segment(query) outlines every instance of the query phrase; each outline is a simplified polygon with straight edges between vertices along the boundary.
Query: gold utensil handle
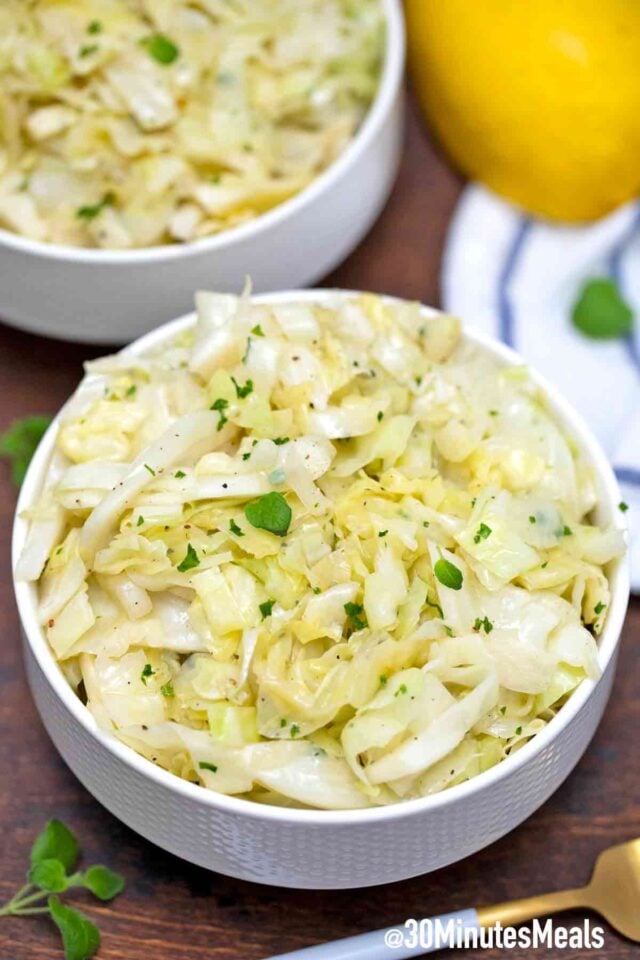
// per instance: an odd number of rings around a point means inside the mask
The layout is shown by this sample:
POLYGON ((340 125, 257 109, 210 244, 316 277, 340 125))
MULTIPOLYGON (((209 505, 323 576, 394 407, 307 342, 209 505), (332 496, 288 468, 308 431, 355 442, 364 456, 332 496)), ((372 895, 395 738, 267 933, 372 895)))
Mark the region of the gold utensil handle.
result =
POLYGON ((506 902, 477 910, 480 925, 484 928, 494 926, 498 921, 504 926, 512 926, 528 920, 544 916, 565 910, 586 905, 586 889, 576 889, 537 896, 524 899, 506 902))

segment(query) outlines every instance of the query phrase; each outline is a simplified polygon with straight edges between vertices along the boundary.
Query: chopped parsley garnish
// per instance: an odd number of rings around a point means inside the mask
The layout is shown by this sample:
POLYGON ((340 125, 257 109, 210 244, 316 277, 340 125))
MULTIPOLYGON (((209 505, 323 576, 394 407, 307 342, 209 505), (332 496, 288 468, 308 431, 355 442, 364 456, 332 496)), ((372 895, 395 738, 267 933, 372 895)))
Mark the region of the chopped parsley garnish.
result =
POLYGON ((564 525, 562 529, 561 535, 563 536, 567 536, 572 535, 572 530, 566 525, 564 525))
POLYGON ((272 441, 275 445, 280 446, 286 444, 290 442, 290 438, 288 437, 277 437, 272 439, 272 441))
POLYGON ((383 530, 378 532, 378 537, 383 538, 381 537, 385 537, 388 533, 389 532, 388 529, 383 530))
POLYGON ((402 683, 395 692, 393 696, 397 697, 400 695, 408 693, 407 692, 407 688, 406 684, 402 683))
POLYGON ((93 205, 88 205, 78 208, 76 212, 76 218, 87 220, 92 220, 98 216, 103 210, 106 207, 114 204, 115 200, 115 194, 112 192, 107 192, 99 202, 93 205))
POLYGON ((232 533, 239 537, 245 536, 244 532, 233 518, 229 521, 229 528, 232 533))
POLYGON ((180 572, 186 572, 196 567, 200 564, 200 561, 196 551, 190 543, 187 546, 187 551, 182 561, 178 564, 177 569, 180 572))
POLYGON ((172 681, 170 680, 161 686, 161 694, 166 698, 173 698, 175 695, 175 693, 172 681))
POLYGON ((145 687, 149 678, 155 674, 155 672, 150 663, 146 663, 143 668, 141 674, 140 678, 145 687))
POLYGON ((216 764, 204 761, 200 761, 198 764, 199 769, 208 771, 214 773, 218 772, 218 767, 216 764))
POLYGON ((442 557, 436 561, 434 568, 434 573, 439 582, 445 586, 456 591, 461 589, 463 581, 463 575, 460 569, 451 562, 442 557))
POLYGON ((624 513, 628 511, 629 507, 627 503, 623 501, 621 501, 618 505, 618 509, 622 512, 624 513))
POLYGON ((262 615, 262 619, 266 619, 268 617, 272 615, 272 612, 275 601, 274 599, 269 599, 259 604, 259 608, 262 615))
POLYGON ((595 605, 594 610, 595 615, 599 615, 605 610, 606 606, 607 605, 600 601, 595 605))
POLYGON ((379 422, 383 420, 384 415, 383 411, 378 411, 377 416, 378 423, 379 422))
POLYGON ((633 327, 633 312, 623 298, 615 282, 609 278, 595 278, 587 281, 582 288, 572 310, 571 318, 574 326, 585 335, 593 339, 614 339, 629 336, 633 327))
POLYGON ((144 467, 152 476, 156 476, 156 471, 149 465, 145 463, 144 467))
POLYGON ((251 452, 246 452, 242 454, 242 459, 243 461, 247 461, 251 456, 251 452))
POLYGON ((479 544, 482 540, 486 540, 490 536, 492 532, 492 528, 485 523, 481 523, 473 539, 475 544, 479 544))
POLYGON ((91 35, 95 35, 101 33, 103 28, 101 21, 97 20, 92 20, 89 24, 87 28, 87 32, 91 35))
POLYGON ((228 420, 225 412, 228 406, 229 402, 226 398, 219 397, 211 403, 210 409, 219 413, 219 421, 217 427, 217 431, 219 432, 228 420))
POLYGON ((535 515, 530 515, 528 518, 530 524, 536 524, 537 520, 535 515))
POLYGON ((290 730, 290 734, 292 738, 294 738, 299 734, 300 730, 299 726, 295 723, 291 725, 290 730))
POLYGON ((519 737, 522 733, 522 726, 518 726, 515 731, 515 735, 519 737))
POLYGON ((487 635, 493 630, 493 624, 485 614, 484 618, 476 618, 474 625, 474 630, 479 632, 482 628, 487 635))
POLYGON ((130 386, 129 387, 125 392, 125 396, 128 397, 135 395, 137 388, 135 384, 130 386))
POLYGON ((243 399, 250 395, 253 391, 254 387, 252 379, 248 379, 244 385, 239 385, 232 375, 231 379, 234 385, 236 392, 236 394, 239 399, 243 399))
POLYGON ((98 51, 99 47, 97 44, 89 44, 81 47, 79 51, 79 57, 84 58, 98 51))
POLYGON ((379 680, 381 686, 386 686, 388 682, 388 677, 385 675, 380 675, 379 680))
POLYGON ((507 707, 506 708, 506 705, 500 708, 500 713, 503 717, 506 713, 507 707))
POLYGON ((292 510, 281 493, 273 491, 246 505, 244 511, 246 517, 250 524, 256 528, 266 530, 278 536, 285 536, 289 528, 292 517, 292 510))
POLYGON ((156 34, 142 39, 140 44, 145 47, 152 58, 162 65, 170 65, 179 57, 179 48, 167 37, 161 34, 156 34))
POLYGON ((344 604, 344 609, 350 621, 350 626, 354 632, 361 630, 368 626, 366 618, 361 616, 363 612, 363 605, 353 602, 348 602, 344 604))
POLYGON ((136 526, 140 526, 144 524, 144 519, 142 515, 139 515, 137 521, 136 526))
POLYGON ((257 336, 264 337, 265 335, 260 325, 261 324, 257 324, 251 329, 251 333, 255 336, 257 336))
POLYGON ((180 479, 184 478, 186 475, 185 471, 179 470, 174 474, 174 478, 180 479))
POLYGON ((0 435, 0 456, 9 460, 11 467, 11 475, 13 483, 18 487, 22 484, 30 462, 41 439, 51 422, 51 417, 36 415, 14 421, 6 432, 0 435))

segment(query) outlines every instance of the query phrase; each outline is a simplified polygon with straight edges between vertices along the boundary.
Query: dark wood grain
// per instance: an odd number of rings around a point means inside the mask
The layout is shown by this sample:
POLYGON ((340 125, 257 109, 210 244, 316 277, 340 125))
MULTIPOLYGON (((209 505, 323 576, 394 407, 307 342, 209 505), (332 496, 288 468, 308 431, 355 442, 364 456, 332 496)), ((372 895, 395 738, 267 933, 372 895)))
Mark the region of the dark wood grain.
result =
MULTIPOLYGON (((69 822, 81 839, 87 858, 108 863, 127 875, 128 891, 112 906, 83 905, 103 930, 102 960, 254 960, 312 943, 418 917, 584 883, 597 853, 607 846, 640 835, 638 744, 640 740, 640 659, 636 642, 640 631, 640 605, 633 603, 626 624, 621 660, 613 697, 597 736, 576 771, 549 802, 514 833, 466 861, 431 875, 387 887, 343 893, 286 891, 239 882, 190 866, 143 841, 103 810, 73 777, 49 743, 30 699, 20 658, 18 628, 10 583, 8 548, 15 494, 2 467, 0 506, 2 537, 0 602, 0 898, 5 899, 22 881, 31 839, 46 819, 55 815, 69 822)), ((447 223, 461 186, 428 142, 411 109, 404 160, 394 194, 374 229, 350 259, 327 280, 332 285, 385 291, 437 303, 439 262, 447 223)), ((0 428, 25 413, 55 411, 80 377, 82 359, 97 351, 55 343, 0 327, 0 428)), ((62 956, 55 933, 46 920, 0 920, 0 960, 53 960, 62 956)), ((615 960, 637 956, 639 950, 608 929, 603 956, 615 960)), ((540 950, 534 954, 560 958, 568 952, 540 950)), ((519 960, 535 953, 515 950, 510 955, 519 960)), ((567 914, 562 922, 569 925, 583 918, 567 914)))

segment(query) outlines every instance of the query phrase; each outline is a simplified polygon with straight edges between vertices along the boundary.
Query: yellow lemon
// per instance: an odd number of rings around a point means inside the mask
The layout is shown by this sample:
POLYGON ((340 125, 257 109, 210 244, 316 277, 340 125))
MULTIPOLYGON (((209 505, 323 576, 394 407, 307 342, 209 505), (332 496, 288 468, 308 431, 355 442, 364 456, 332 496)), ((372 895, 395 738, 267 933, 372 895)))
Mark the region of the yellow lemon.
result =
POLYGON ((640 0, 439 0, 405 0, 411 65, 415 87, 428 120, 455 163, 467 174, 537 215, 575 221, 595 219, 636 195, 640 189, 640 0))

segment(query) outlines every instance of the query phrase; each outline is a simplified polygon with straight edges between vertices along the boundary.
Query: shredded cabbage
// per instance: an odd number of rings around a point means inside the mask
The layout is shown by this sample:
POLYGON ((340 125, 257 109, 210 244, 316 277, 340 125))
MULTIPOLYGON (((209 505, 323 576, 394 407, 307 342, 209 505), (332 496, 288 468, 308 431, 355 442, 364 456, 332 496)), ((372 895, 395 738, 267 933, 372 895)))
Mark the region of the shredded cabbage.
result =
POLYGON ((352 808, 411 799, 453 786, 501 761, 541 730, 585 677, 598 678, 597 644, 610 601, 606 565, 625 550, 621 531, 592 523, 596 494, 590 469, 552 415, 524 369, 502 368, 487 352, 461 338, 459 322, 411 304, 366 295, 273 305, 252 301, 246 293, 240 298, 200 293, 197 325, 143 358, 127 352, 87 364, 87 377, 61 417, 54 460, 41 498, 27 513, 32 526, 18 573, 39 585, 39 617, 55 656, 101 726, 159 765, 208 789, 267 802, 326 808, 352 808))
MULTIPOLYGON (((0 7, 0 226, 39 241, 90 247, 127 249, 196 240, 248 221, 299 192, 332 163, 356 133, 376 93, 383 48, 384 20, 379 0, 205 0, 201 2, 153 0, 2 0, 0 7)), ((293 327, 301 318, 281 316, 282 323, 293 327)))

